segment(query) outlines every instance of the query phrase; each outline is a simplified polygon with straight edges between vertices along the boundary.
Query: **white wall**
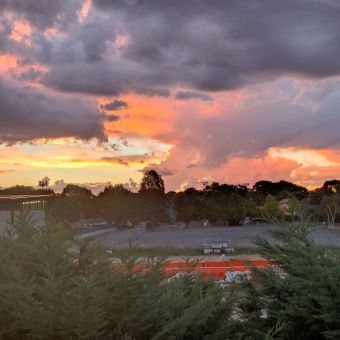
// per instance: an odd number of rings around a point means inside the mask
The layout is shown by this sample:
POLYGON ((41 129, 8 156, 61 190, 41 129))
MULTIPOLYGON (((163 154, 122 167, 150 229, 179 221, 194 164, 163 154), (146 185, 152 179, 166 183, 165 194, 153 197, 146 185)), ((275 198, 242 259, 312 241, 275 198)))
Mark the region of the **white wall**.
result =
MULTIPOLYGON (((0 210, 0 234, 3 234, 8 224, 11 220, 11 211, 7 210, 0 210)), ((45 214, 43 210, 30 210, 29 213, 31 217, 32 215, 32 220, 37 221, 37 223, 42 223, 45 219, 45 214)), ((21 211, 17 210, 15 211, 14 212, 14 218, 18 217, 21 211)))

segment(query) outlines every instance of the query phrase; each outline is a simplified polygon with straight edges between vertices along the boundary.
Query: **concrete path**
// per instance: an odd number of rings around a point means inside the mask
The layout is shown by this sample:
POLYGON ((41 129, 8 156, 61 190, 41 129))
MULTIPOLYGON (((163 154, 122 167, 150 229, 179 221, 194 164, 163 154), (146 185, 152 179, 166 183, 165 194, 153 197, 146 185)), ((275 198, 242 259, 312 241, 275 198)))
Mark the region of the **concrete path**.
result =
POLYGON ((76 236, 75 235, 75 239, 81 239, 85 238, 90 237, 101 235, 108 233, 110 233, 114 231, 118 228, 114 227, 112 228, 111 228, 99 230, 89 232, 80 234, 76 236))

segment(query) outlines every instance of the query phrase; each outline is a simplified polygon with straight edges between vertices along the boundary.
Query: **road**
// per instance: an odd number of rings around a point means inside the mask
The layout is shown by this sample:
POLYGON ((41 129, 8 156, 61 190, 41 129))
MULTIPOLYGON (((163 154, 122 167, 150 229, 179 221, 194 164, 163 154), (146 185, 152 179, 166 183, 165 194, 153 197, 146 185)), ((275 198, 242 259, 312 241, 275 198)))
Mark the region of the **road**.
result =
MULTIPOLYGON (((119 229, 100 235, 97 238, 103 245, 109 247, 126 246, 131 242, 141 247, 173 246, 180 247, 200 247, 203 241, 226 240, 230 240, 233 247, 244 247, 251 246, 253 241, 258 237, 271 238, 266 232, 270 226, 242 226, 240 227, 219 227, 195 228, 179 230, 157 231, 147 231, 142 227, 138 227, 130 229, 119 230, 119 229)), ((316 243, 340 245, 340 232, 327 229, 321 229, 313 232, 311 236, 316 243)))

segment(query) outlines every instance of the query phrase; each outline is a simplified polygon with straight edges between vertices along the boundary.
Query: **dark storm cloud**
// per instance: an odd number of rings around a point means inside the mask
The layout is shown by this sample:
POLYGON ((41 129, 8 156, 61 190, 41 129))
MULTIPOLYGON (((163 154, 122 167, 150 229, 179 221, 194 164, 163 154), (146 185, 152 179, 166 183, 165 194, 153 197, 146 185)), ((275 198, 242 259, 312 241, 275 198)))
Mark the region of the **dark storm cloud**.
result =
POLYGON ((19 18, 27 20, 32 25, 40 29, 45 29, 50 27, 57 26, 60 28, 64 28, 70 25, 75 20, 78 10, 81 8, 82 0, 56 0, 52 1, 44 0, 0 0, 0 11, 7 11, 19 18))
POLYGON ((168 97, 171 91, 161 88, 166 82, 169 87, 171 85, 164 75, 157 75, 152 72, 141 70, 139 66, 129 64, 121 60, 113 60, 110 61, 104 61, 93 63, 80 62, 76 64, 64 65, 61 64, 53 66, 43 79, 43 84, 61 91, 85 93, 108 96, 117 95, 124 93, 136 93, 151 97, 155 96, 168 97))
POLYGON ((333 1, 307 1, 299 0, 273 1, 269 0, 253 1, 196 0, 178 1, 140 0, 128 1, 94 0, 94 4, 101 10, 110 11, 121 21, 130 37, 130 41, 124 53, 124 57, 152 70, 172 83, 177 83, 201 90, 211 91, 232 89, 256 81, 270 79, 286 73, 315 77, 327 77, 340 73, 340 20, 340 3, 333 1))
POLYGON ((212 101, 213 99, 211 96, 205 93, 196 92, 192 91, 179 91, 175 94, 175 98, 179 100, 200 99, 198 100, 207 101, 212 101))
POLYGON ((101 109, 107 110, 109 111, 113 111, 117 110, 126 109, 128 108, 128 103, 122 100, 118 99, 114 99, 112 102, 105 104, 101 105, 101 109))
POLYGON ((20 86, 12 84, 0 78, 0 142, 10 144, 18 142, 25 142, 39 138, 46 138, 73 137, 86 140, 93 138, 97 138, 102 141, 106 138, 103 131, 102 117, 96 110, 94 105, 86 101, 82 101, 77 98, 61 97, 45 93, 44 91, 27 86, 20 86))
MULTIPOLYGON (((45 1, 41 0, 0 0, 0 9, 30 22, 33 30, 29 44, 12 41, 9 37, 13 28, 9 17, 0 24, 0 52, 17 55, 19 65, 42 64, 45 74, 29 68, 17 69, 17 79, 28 82, 36 82, 55 90, 55 95, 48 95, 21 87, 1 84, 1 97, 10 109, 1 108, 1 118, 8 126, 1 124, 0 131, 3 140, 28 140, 37 136, 74 136, 87 139, 93 136, 103 138, 102 121, 119 119, 115 115, 103 116, 92 111, 81 99, 77 105, 72 105, 63 92, 83 93, 101 96, 118 96, 125 93, 135 93, 151 96, 169 97, 175 86, 184 89, 174 95, 180 99, 209 99, 212 92, 235 89, 278 78, 283 75, 318 79, 340 75, 340 3, 332 0, 287 0, 283 1, 263 0, 258 1, 248 0, 180 0, 94 0, 88 16, 82 20, 77 20, 77 12, 82 4, 80 0, 45 1), (57 27, 63 34, 47 35, 43 32, 47 27, 57 27), (38 121, 53 127, 49 130, 39 126, 38 121), (79 126, 73 122, 79 116, 79 126), (19 131, 11 136, 8 131, 19 131), (26 122, 17 126, 18 121, 26 122)), ((265 106, 254 115, 247 112, 225 118, 198 123, 197 129, 210 139, 195 142, 195 135, 190 141, 201 145, 213 163, 227 155, 259 153, 272 145, 287 144, 287 138, 301 144, 306 143, 298 137, 298 131, 304 131, 303 124, 310 126, 315 135, 322 134, 315 123, 332 131, 331 138, 320 138, 320 144, 326 145, 331 139, 337 141, 334 131, 337 125, 332 123, 336 119, 334 103, 327 106, 324 121, 321 113, 309 115, 306 109, 291 105, 280 107, 281 103, 265 106)), ((305 139, 316 144, 312 136, 305 139)))
POLYGON ((109 122, 115 122, 121 119, 121 117, 117 115, 111 114, 105 114, 103 117, 103 119, 109 122))
POLYGON ((108 19, 104 19, 98 15, 93 14, 89 16, 73 35, 70 35, 70 43, 72 40, 80 42, 82 46, 85 53, 85 58, 86 62, 90 63, 97 62, 103 59, 108 50, 108 43, 112 42, 116 36, 116 29, 115 22, 108 19))
POLYGON ((340 19, 340 4, 332 1, 308 1, 298 0, 274 1, 270 0, 252 1, 192 0, 182 1, 136 0, 122 1, 94 0, 94 6, 85 20, 63 42, 58 41, 53 47, 52 67, 44 80, 45 84, 59 90, 108 95, 117 95, 123 93, 134 92, 150 95, 168 96, 171 86, 181 86, 192 92, 198 91, 209 92, 234 89, 261 81, 271 80, 284 74, 305 76, 317 78, 329 77, 340 73, 340 19), (121 46, 113 48, 117 37, 127 36, 127 42, 121 46))
POLYGON ((21 54, 22 62, 39 62, 51 67, 43 82, 59 90, 107 95, 135 92, 147 95, 169 96, 169 88, 180 85, 193 91, 216 91, 233 89, 260 81, 270 80, 284 74, 294 74, 319 78, 340 74, 340 19, 340 4, 335 1, 313 0, 309 1, 297 0, 276 1, 268 0, 255 1, 189 0, 185 1, 133 0, 93 0, 94 6, 82 22, 75 19, 81 4, 80 0, 45 1, 41 0, 2 0, 0 7, 30 21, 37 29, 32 36, 32 46, 16 47, 16 53, 21 54), (43 36, 40 30, 57 24, 67 31, 67 35, 50 38, 43 36), (114 45, 118 36, 127 36, 127 42, 121 46, 114 45))

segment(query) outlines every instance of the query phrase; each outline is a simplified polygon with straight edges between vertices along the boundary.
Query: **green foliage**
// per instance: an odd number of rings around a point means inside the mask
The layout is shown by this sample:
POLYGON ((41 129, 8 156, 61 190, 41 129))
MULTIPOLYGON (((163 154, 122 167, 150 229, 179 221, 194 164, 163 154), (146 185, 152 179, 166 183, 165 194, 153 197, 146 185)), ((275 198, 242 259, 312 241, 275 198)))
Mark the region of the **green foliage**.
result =
POLYGON ((101 338, 103 325, 103 312, 100 307, 103 302, 103 297, 94 277, 84 281, 75 257, 68 251, 68 236, 58 225, 50 224, 40 229, 28 220, 22 220, 13 226, 14 234, 10 237, 0 237, 0 251, 2 260, 0 264, 0 319, 1 339, 60 339, 69 338, 80 339, 101 338))
POLYGON ((273 220, 276 222, 282 219, 283 215, 278 206, 278 203, 274 196, 273 196, 269 194, 266 198, 261 212, 263 217, 267 220, 273 220))
POLYGON ((163 273, 159 262, 153 260, 153 265, 146 270, 138 270, 133 266, 137 263, 133 255, 123 259, 123 267, 113 267, 107 254, 93 243, 82 240, 77 242, 58 224, 50 223, 40 229, 24 217, 15 224, 9 236, 0 237, 0 333, 1 339, 162 339, 202 339, 215 333, 218 328, 227 324, 233 303, 233 296, 228 291, 217 286, 215 282, 200 277, 189 272, 177 278, 168 279, 163 273))
POLYGON ((212 192, 207 194, 205 199, 206 205, 206 215, 208 219, 213 220, 219 220, 232 225, 239 224, 242 219, 246 216, 247 208, 244 200, 239 194, 235 193, 212 192))
POLYGON ((47 207, 48 213, 56 219, 60 220, 64 222, 74 222, 82 218, 86 218, 91 216, 91 212, 93 209, 93 201, 91 191, 83 187, 77 186, 79 185, 68 184, 64 189, 61 195, 56 197, 50 201, 47 207))
POLYGON ((263 269, 253 268, 253 280, 236 283, 223 287, 190 271, 176 278, 168 278, 162 271, 162 260, 148 258, 148 268, 134 256, 133 246, 127 254, 121 255, 122 266, 113 266, 108 254, 92 241, 81 240, 77 241, 58 224, 49 222, 44 227, 37 227, 27 215, 23 214, 9 230, 8 235, 0 237, 0 339, 196 339, 340 339, 340 248, 336 246, 326 246, 315 244, 309 236, 311 230, 308 221, 285 222, 273 228, 270 233, 275 242, 260 238, 256 243, 258 253, 272 262, 286 276, 278 275, 278 271, 271 268, 263 269))
POLYGON ((121 185, 116 185, 112 187, 107 187, 94 201, 96 208, 97 214, 105 218, 109 221, 119 224, 123 224, 129 221, 135 221, 138 213, 137 198, 135 194, 126 189, 121 185))
POLYGON ((48 213, 56 218, 66 222, 74 222, 82 217, 82 205, 81 201, 76 198, 72 197, 61 197, 54 200, 48 205, 48 213))
POLYGON ((277 196, 282 192, 293 194, 296 198, 301 199, 308 197, 308 190, 303 187, 290 182, 284 181, 282 180, 278 182, 274 182, 262 180, 255 183, 253 187, 253 191, 255 192, 263 198, 269 195, 277 196))
POLYGON ((202 192, 197 190, 193 188, 189 188, 182 192, 178 193, 176 196, 175 205, 178 215, 178 219, 188 222, 191 220, 198 220, 204 218, 204 203, 202 195, 202 192))
POLYGON ((321 207, 324 213, 327 218, 328 225, 334 226, 336 217, 340 210, 340 195, 338 194, 333 194, 333 193, 323 197, 321 201, 321 207))
POLYGON ((177 194, 176 199, 176 207, 178 214, 178 218, 185 221, 205 219, 204 218, 208 219, 212 222, 218 221, 232 225, 234 224, 238 224, 243 220, 245 216, 255 216, 257 212, 256 205, 247 195, 247 189, 245 186, 223 185, 219 185, 217 182, 210 185, 207 185, 203 191, 197 190, 193 188, 189 188, 184 191, 177 194))
POLYGON ((286 275, 281 277, 271 269, 254 269, 253 280, 244 283, 243 287, 245 295, 245 301, 252 301, 250 310, 248 305, 240 305, 242 317, 246 325, 252 324, 253 328, 250 333, 248 328, 241 332, 253 339, 262 339, 254 334, 258 332, 264 332, 270 329, 275 330, 275 334, 271 335, 270 339, 339 339, 340 335, 339 305, 340 301, 340 270, 339 266, 340 248, 335 246, 316 245, 309 237, 311 229, 308 225, 300 222, 282 224, 272 229, 271 234, 275 239, 275 243, 262 239, 257 241, 258 250, 261 255, 269 259, 283 270, 286 275), (261 319, 260 315, 264 309, 267 314, 267 319, 261 319))

